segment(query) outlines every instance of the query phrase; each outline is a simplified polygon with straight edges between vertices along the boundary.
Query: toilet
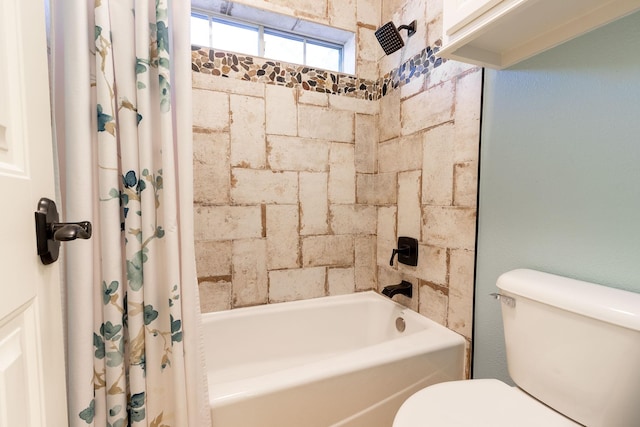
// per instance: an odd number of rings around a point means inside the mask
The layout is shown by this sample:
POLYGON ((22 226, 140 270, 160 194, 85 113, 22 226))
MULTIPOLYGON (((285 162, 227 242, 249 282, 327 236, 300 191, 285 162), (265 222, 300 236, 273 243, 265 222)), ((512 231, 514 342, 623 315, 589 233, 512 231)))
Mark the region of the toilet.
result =
POLYGON ((590 427, 640 427, 640 294, 602 286, 532 270, 520 269, 505 273, 496 281, 500 292, 494 295, 501 301, 508 369, 516 388, 494 379, 480 379, 446 382, 427 387, 408 398, 399 409, 392 427, 564 427, 584 425, 590 427))

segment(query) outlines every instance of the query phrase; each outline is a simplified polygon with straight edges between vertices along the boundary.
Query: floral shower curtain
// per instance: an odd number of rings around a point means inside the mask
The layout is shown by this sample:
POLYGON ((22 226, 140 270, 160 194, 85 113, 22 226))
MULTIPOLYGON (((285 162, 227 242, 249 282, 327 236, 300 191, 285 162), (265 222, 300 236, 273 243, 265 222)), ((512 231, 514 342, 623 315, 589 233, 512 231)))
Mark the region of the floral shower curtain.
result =
POLYGON ((199 311, 193 243, 191 101, 189 26, 190 3, 182 0, 53 0, 52 45, 54 116, 61 164, 61 182, 65 218, 91 219, 95 229, 92 240, 67 246, 65 256, 69 412, 70 426, 111 426, 197 427, 210 425, 199 323, 199 311))

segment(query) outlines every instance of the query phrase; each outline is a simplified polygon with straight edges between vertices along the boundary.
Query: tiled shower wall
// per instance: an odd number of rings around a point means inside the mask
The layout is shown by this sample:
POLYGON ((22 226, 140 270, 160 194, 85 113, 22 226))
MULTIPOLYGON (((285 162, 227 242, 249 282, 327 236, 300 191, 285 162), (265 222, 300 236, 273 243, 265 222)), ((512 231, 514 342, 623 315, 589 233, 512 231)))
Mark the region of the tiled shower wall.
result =
MULTIPOLYGON (((395 298, 471 340, 481 70, 449 60, 425 74, 412 75, 378 101, 315 92, 298 87, 285 87, 193 72, 197 260, 203 312, 238 307, 376 289, 405 280, 414 283, 414 299, 395 298), (388 265, 398 236, 416 237, 420 242, 419 266, 388 265)), ((396 1, 382 0, 332 0, 305 2, 290 0, 242 0, 248 4, 348 29, 358 34, 358 78, 375 80, 402 66, 428 46, 435 46, 441 35, 441 0, 396 1), (373 37, 373 30, 391 19, 398 25, 417 19, 418 32, 406 41, 406 48, 386 57, 373 37)))
POLYGON ((203 308, 206 311, 339 294, 375 288, 375 252, 377 211, 375 206, 356 202, 356 170, 361 164, 373 161, 361 145, 375 145, 378 103, 369 101, 317 93, 291 88, 226 79, 194 73, 194 122, 196 229, 198 270, 203 308))

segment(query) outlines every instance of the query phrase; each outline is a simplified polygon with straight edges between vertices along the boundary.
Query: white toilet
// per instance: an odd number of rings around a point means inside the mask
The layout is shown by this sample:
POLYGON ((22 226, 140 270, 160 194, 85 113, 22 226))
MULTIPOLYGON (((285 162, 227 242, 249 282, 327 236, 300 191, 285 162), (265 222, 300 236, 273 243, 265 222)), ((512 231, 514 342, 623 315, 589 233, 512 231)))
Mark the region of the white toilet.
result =
POLYGON ((640 427, 640 294, 602 286, 531 270, 520 269, 503 274, 496 283, 501 292, 497 296, 501 301, 509 374, 518 387, 512 387, 497 380, 478 380, 456 381, 433 385, 416 393, 403 403, 394 420, 393 427, 551 427, 584 425, 590 427, 640 427))

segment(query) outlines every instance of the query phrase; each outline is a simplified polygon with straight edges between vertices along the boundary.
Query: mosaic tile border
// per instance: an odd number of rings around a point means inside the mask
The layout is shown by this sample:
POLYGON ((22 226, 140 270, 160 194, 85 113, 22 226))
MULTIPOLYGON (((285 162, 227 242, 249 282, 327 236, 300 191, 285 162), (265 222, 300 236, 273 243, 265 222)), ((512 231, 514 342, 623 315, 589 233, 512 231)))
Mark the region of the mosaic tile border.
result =
POLYGON ((279 85, 289 87, 300 87, 305 90, 370 100, 377 100, 384 96, 388 93, 409 83, 412 79, 428 74, 430 70, 441 65, 445 60, 436 55, 442 45, 439 39, 433 47, 429 46, 397 68, 392 70, 377 80, 362 79, 353 75, 333 72, 300 65, 291 64, 192 45, 192 71, 247 81, 279 85))

